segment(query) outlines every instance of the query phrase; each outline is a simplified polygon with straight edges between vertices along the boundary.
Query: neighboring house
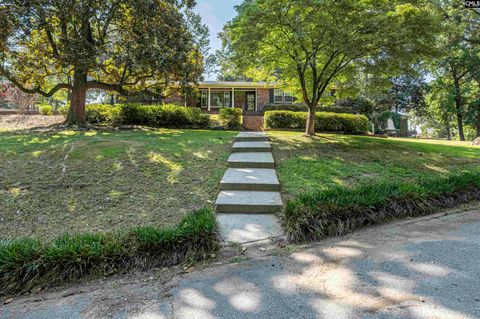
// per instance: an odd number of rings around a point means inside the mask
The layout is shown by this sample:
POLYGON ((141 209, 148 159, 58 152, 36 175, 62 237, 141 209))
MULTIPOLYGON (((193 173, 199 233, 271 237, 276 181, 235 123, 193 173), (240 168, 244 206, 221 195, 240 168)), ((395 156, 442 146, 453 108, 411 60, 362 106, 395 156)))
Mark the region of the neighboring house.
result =
POLYGON ((264 105, 275 103, 293 103, 295 99, 291 94, 280 89, 274 83, 258 82, 231 82, 206 81, 198 83, 199 94, 197 98, 188 98, 177 95, 170 96, 164 99, 164 103, 174 103, 192 107, 199 107, 204 111, 210 113, 217 113, 219 109, 223 107, 230 108, 230 107, 241 108, 245 114, 262 114, 264 105))
POLYGON ((392 112, 384 112, 379 114, 375 114, 372 116, 372 120, 375 126, 375 133, 383 133, 387 134, 391 136, 399 136, 406 137, 416 134, 415 130, 411 128, 410 122, 408 116, 404 114, 400 114, 392 112))

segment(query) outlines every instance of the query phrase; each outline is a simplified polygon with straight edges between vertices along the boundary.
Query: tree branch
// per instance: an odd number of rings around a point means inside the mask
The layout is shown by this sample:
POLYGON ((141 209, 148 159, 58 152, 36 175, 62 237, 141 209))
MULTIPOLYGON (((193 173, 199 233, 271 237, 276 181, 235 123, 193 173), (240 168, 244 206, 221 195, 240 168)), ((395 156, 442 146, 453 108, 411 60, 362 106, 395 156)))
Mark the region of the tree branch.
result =
POLYGON ((22 91, 25 93, 32 94, 39 94, 45 97, 49 97, 53 96, 56 92, 62 89, 72 89, 71 85, 66 83, 62 83, 56 84, 53 88, 48 91, 44 91, 38 86, 34 88, 28 88, 26 87, 16 79, 12 76, 9 73, 9 72, 2 67, 0 67, 0 75, 5 77, 6 78, 22 91))
POLYGON ((165 96, 164 95, 153 92, 146 89, 142 90, 143 91, 134 92, 126 90, 122 85, 116 84, 111 84, 99 81, 94 80, 92 81, 88 81, 86 85, 88 90, 89 89, 99 89, 109 91, 114 91, 122 95, 127 96, 134 96, 143 93, 150 95, 156 98, 165 98, 165 96))

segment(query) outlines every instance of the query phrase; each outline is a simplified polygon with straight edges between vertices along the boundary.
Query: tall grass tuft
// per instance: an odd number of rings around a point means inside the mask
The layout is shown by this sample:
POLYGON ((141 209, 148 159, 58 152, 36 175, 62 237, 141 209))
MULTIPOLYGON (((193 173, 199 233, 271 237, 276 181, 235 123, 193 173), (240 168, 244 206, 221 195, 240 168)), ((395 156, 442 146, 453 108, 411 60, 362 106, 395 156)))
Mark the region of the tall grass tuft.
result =
POLYGON ((315 240, 331 236, 338 236, 364 226, 382 223, 397 218, 419 216, 435 213, 440 209, 455 207, 457 205, 471 201, 480 200, 480 174, 465 173, 445 178, 435 178, 419 180, 417 184, 398 183, 394 181, 357 187, 353 189, 338 187, 315 193, 306 194, 289 201, 284 209, 283 224, 287 236, 287 240, 297 242, 315 240))
POLYGON ((36 286, 51 286, 66 282, 75 280, 88 275, 106 275, 134 268, 146 269, 150 267, 175 265, 187 260, 200 260, 219 249, 216 219, 211 209, 206 208, 186 215, 176 227, 168 228, 158 228, 149 226, 133 228, 123 233, 119 233, 63 235, 48 243, 41 243, 37 240, 26 238, 0 242, 0 294, 10 294, 28 291, 36 286))

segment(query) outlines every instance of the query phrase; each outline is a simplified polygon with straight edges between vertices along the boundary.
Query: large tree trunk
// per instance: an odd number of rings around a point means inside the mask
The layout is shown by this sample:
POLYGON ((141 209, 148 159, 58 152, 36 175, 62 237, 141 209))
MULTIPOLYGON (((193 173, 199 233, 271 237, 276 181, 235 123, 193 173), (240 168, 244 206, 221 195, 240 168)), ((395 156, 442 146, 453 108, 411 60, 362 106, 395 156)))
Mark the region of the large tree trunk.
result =
POLYGON ((475 137, 480 137, 480 110, 477 110, 476 120, 475 122, 476 130, 476 134, 477 136, 475 137))
POLYGON ((463 101, 462 99, 459 81, 454 75, 454 79, 455 99, 456 113, 458 129, 459 137, 461 141, 465 141, 465 138, 463 124, 463 101))
POLYGON ((306 127, 305 136, 314 136, 315 134, 315 107, 313 106, 308 106, 308 111, 306 127))
POLYGON ((79 69, 75 70, 70 101, 70 109, 68 115, 67 121, 69 125, 84 125, 86 121, 85 105, 86 101, 86 93, 87 89, 86 85, 87 81, 87 72, 83 70, 79 69))

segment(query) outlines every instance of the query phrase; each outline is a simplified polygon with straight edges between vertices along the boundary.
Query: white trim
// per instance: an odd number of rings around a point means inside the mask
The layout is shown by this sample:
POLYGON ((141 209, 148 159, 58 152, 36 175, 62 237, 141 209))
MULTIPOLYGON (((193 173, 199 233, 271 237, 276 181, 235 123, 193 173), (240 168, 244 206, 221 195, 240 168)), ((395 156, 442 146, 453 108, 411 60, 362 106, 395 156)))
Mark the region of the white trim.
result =
POLYGON ((224 91, 223 100, 223 107, 225 107, 230 108, 231 106, 231 95, 229 91, 224 91), (226 100, 227 96, 229 101, 228 106, 224 105, 226 104, 226 100))
POLYGON ((284 90, 282 89, 277 89, 279 88, 275 89, 274 90, 273 99, 273 103, 284 103, 284 90), (281 95, 278 95, 277 96, 276 91, 281 91, 281 95), (280 97, 281 96, 281 100, 279 101, 276 100, 276 97, 280 97))
POLYGON ((235 106, 235 100, 234 89, 232 86, 232 96, 231 107, 234 108, 235 106))
POLYGON ((211 110, 210 95, 211 92, 209 91, 211 91, 209 87, 208 89, 208 95, 207 110, 209 111, 211 110))
POLYGON ((258 109, 258 91, 256 87, 255 92, 255 111, 259 110, 258 109))

